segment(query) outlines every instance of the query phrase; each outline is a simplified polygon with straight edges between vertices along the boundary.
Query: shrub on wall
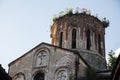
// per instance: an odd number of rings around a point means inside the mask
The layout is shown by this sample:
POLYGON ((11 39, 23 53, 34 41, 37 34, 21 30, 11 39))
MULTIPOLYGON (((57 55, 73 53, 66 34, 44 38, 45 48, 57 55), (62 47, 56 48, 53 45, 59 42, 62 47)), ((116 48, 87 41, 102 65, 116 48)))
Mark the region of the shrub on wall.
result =
POLYGON ((93 67, 88 67, 87 72, 87 76, 88 80, 95 80, 96 76, 96 69, 92 68, 93 67))

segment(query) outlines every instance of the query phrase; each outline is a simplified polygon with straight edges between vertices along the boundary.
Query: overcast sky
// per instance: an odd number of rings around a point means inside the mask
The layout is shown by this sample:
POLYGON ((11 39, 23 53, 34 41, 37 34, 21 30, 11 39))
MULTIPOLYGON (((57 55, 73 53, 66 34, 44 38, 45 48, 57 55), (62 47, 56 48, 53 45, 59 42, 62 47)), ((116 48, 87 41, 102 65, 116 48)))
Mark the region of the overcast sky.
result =
POLYGON ((57 14, 61 11, 63 11, 67 8, 73 8, 75 9, 77 7, 82 8, 86 8, 91 10, 91 14, 93 15, 98 14, 98 17, 101 19, 105 17, 110 20, 110 25, 107 29, 106 27, 106 41, 105 39, 106 45, 106 53, 110 52, 111 48, 114 51, 119 48, 120 48, 120 0, 0 0, 0 55, 0 63, 6 70, 7 72, 8 68, 8 64, 12 61, 24 54, 31 49, 42 42, 44 42, 51 43, 50 32, 50 25, 52 25, 52 19, 53 15, 57 14))

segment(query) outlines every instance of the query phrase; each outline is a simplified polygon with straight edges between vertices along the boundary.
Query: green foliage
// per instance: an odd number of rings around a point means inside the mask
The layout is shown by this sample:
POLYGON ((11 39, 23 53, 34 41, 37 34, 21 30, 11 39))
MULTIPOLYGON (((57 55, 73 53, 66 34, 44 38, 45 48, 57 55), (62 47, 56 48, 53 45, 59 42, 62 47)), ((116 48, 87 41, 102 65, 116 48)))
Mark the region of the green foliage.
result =
MULTIPOLYGON (((76 15, 81 14, 91 15, 92 17, 91 12, 91 11, 85 8, 79 9, 77 6, 77 8, 74 12, 73 8, 68 8, 64 11, 59 12, 59 14, 54 16, 53 17, 53 21, 54 23, 57 19, 61 18, 66 15, 71 16, 74 14, 78 14, 76 15), (81 10, 81 11, 80 12, 80 10, 81 10)), ((101 20, 105 28, 108 27, 110 23, 108 19, 107 20, 105 16, 102 20, 101 20)), ((94 16, 94 15, 93 14, 93 16, 94 16)), ((97 17, 97 16, 96 15, 96 17, 97 17)))
POLYGON ((71 16, 73 13, 73 9, 71 8, 67 8, 66 11, 61 11, 58 16, 54 15, 53 18, 53 22, 54 22, 58 19, 64 16, 65 15, 71 16))
POLYGON ((52 38, 52 32, 50 35, 50 38, 52 38))
POLYGON ((115 54, 111 49, 111 52, 109 52, 108 56, 109 54, 108 63, 108 67, 111 71, 115 65, 117 59, 118 58, 114 56, 115 54))
POLYGON ((70 80, 74 80, 75 78, 76 77, 72 74, 71 73, 70 80))
POLYGON ((57 19, 54 15, 53 17, 53 21, 54 23, 57 19))
POLYGON ((91 67, 90 66, 87 70, 87 72, 88 80, 95 80, 96 74, 96 69, 95 69, 91 67))
POLYGON ((73 9, 71 8, 67 8, 66 13, 68 15, 72 15, 73 13, 73 9))
POLYGON ((109 20, 105 19, 107 18, 105 16, 102 21, 104 26, 104 27, 108 27, 110 23, 109 20))

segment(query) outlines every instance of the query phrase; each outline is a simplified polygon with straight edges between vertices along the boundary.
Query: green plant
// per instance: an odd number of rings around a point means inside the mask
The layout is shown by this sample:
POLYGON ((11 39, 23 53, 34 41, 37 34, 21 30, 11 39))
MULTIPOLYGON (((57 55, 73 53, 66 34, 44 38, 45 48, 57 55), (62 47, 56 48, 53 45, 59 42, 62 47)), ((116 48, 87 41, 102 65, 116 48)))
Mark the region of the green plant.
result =
POLYGON ((50 35, 50 38, 52 38, 52 32, 50 35))
POLYGON ((56 17, 53 17, 53 22, 54 22, 58 19, 56 17))
POLYGON ((75 78, 74 74, 71 74, 70 79, 70 80, 74 80, 75 78))
POLYGON ((109 24, 109 20, 105 19, 107 18, 105 16, 102 21, 104 26, 104 27, 108 27, 110 23, 109 24))
POLYGON ((86 8, 82 8, 81 10, 83 14, 87 14, 87 9, 86 8))
MULTIPOLYGON (((58 12, 60 13, 56 16, 53 16, 53 22, 57 21, 56 20, 61 18, 66 15, 71 16, 74 14, 79 14, 92 15, 90 10, 85 8, 79 9, 79 7, 77 7, 75 11, 75 13, 72 8, 68 8, 64 11, 58 12), (80 12, 80 10, 81 10, 81 11, 80 12)), ((102 21, 103 25, 105 28, 109 26, 110 23, 108 19, 107 20, 105 16, 101 21, 102 21)), ((97 17, 99 15, 96 15, 96 19, 97 17)))
POLYGON ((117 58, 118 57, 113 56, 116 54, 111 50, 108 55, 109 56, 108 61, 108 67, 111 71, 115 65, 117 58))
POLYGON ((96 74, 96 69, 92 68, 93 67, 88 67, 87 72, 88 80, 95 80, 96 74))
POLYGON ((71 8, 67 8, 66 13, 68 15, 72 15, 73 13, 73 9, 71 8))

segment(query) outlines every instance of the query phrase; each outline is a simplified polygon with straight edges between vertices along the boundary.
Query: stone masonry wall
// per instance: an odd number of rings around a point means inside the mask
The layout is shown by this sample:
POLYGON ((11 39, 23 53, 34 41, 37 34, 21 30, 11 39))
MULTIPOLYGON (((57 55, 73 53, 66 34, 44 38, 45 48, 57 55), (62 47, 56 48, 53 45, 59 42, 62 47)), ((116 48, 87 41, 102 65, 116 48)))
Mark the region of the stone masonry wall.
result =
MULTIPOLYGON (((34 76, 39 72, 41 71, 41 72, 45 73, 45 80, 55 80, 57 77, 57 73, 58 75, 60 71, 65 71, 67 78, 68 79, 70 79, 72 75, 73 77, 75 73, 75 54, 74 56, 73 52, 69 51, 63 49, 50 46, 42 44, 38 47, 32 50, 22 57, 21 57, 9 65, 9 74, 13 79, 14 80, 18 77, 18 74, 22 73, 21 76, 23 76, 19 79, 21 79, 25 78, 25 80, 33 80, 34 76), (36 55, 37 55, 39 51, 44 51, 44 50, 46 51, 49 57, 47 57, 48 62, 44 61, 47 64, 45 65, 36 66, 36 57, 37 59, 36 55)), ((87 76, 84 73, 85 70, 81 70, 82 69, 87 66, 82 62, 80 67, 81 72, 80 74, 84 75, 82 76, 87 76)))

